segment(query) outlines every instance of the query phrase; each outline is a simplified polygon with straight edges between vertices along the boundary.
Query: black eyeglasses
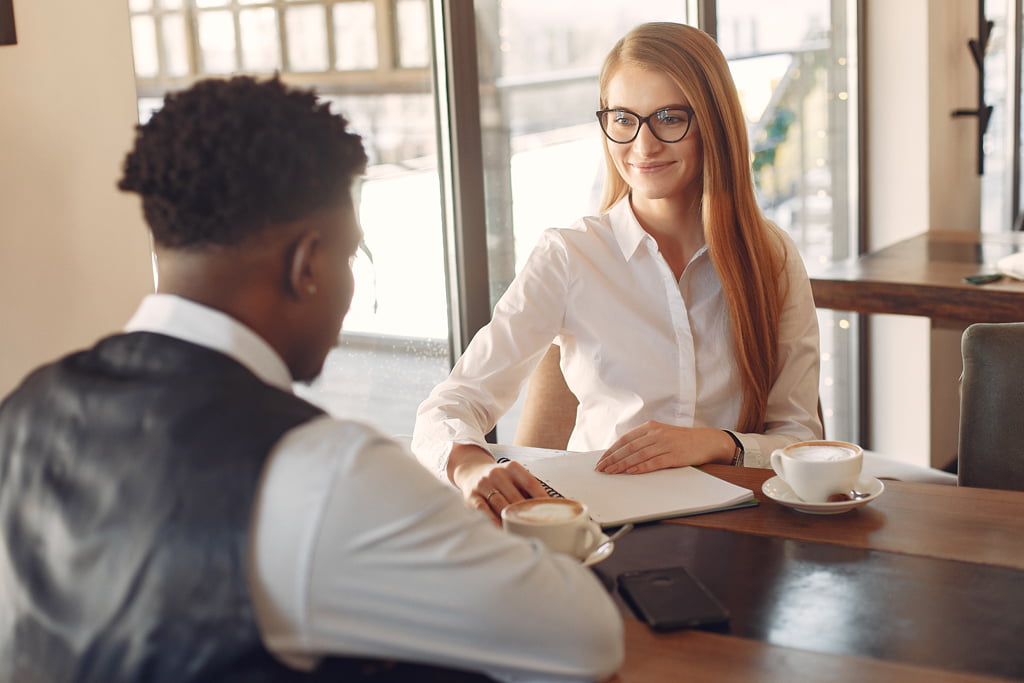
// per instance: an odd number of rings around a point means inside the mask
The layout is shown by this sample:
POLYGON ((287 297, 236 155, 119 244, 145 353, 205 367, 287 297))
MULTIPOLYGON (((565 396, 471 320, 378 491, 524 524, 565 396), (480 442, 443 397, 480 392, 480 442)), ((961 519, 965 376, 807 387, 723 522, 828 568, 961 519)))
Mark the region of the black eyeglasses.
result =
POLYGON ((694 116, 693 110, 689 107, 681 108, 664 108, 644 117, 625 109, 609 109, 597 111, 596 115, 603 131, 610 141, 620 144, 630 143, 638 136, 641 126, 646 122, 652 134, 659 140, 666 143, 673 143, 682 140, 687 134, 694 116))

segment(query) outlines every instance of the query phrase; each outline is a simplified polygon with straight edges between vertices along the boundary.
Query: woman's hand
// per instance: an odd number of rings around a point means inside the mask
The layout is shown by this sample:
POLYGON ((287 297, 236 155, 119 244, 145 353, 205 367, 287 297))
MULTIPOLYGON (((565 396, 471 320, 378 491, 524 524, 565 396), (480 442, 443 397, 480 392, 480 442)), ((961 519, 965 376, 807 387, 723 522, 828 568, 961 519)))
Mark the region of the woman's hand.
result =
POLYGON ((613 474, 621 473, 638 474, 662 469, 704 464, 711 462, 731 463, 735 451, 735 442, 722 430, 707 427, 697 428, 681 427, 650 421, 621 436, 602 456, 595 467, 595 471, 613 474))
POLYGON ((524 499, 549 497, 547 493, 534 476, 524 467, 516 461, 498 464, 490 454, 478 446, 467 444, 454 444, 449 458, 448 471, 450 479, 461 491, 468 506, 484 511, 497 525, 501 524, 501 510, 507 505, 524 499))

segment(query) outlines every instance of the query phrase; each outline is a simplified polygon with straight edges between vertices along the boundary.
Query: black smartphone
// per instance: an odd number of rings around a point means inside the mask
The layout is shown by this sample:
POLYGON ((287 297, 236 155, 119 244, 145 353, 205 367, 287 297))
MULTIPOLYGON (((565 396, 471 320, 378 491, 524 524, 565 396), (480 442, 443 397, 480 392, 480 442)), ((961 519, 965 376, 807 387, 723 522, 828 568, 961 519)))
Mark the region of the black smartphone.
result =
POLYGON ((618 578, 619 591, 638 617, 658 632, 703 626, 723 624, 729 620, 729 613, 701 582, 694 577, 683 567, 664 568, 623 573, 618 578))
POLYGON ((965 277, 961 279, 966 283, 976 285, 981 285, 999 281, 1004 278, 1001 274, 995 273, 997 274, 982 274, 965 277))

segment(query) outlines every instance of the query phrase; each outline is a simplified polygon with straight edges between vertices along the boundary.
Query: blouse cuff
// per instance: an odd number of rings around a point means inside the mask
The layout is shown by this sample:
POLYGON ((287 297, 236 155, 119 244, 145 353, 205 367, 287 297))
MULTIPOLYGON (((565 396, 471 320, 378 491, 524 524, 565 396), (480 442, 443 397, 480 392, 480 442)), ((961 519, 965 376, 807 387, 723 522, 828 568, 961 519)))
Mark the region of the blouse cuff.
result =
POLYGON ((742 446, 743 453, 736 464, 739 466, 762 468, 769 467, 766 458, 762 455, 759 440, 753 435, 735 432, 728 430, 739 441, 742 446))
POLYGON ((442 443, 439 457, 437 459, 437 475, 444 481, 452 485, 448 477, 448 466, 450 455, 454 445, 475 445, 480 447, 493 457, 488 443, 484 440, 479 440, 471 438, 465 438, 442 443))

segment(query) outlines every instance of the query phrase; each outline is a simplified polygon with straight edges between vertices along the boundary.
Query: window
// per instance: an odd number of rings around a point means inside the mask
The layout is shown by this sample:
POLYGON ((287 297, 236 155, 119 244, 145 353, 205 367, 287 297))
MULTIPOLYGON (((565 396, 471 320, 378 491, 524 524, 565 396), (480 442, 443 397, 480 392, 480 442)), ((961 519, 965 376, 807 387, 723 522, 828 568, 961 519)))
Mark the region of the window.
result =
POLYGON ((410 433, 416 406, 450 370, 445 266, 436 149, 437 138, 430 72, 431 46, 428 0, 130 0, 130 7, 141 119, 145 120, 167 92, 182 88, 203 77, 238 73, 267 74, 279 71, 284 82, 314 88, 361 133, 371 162, 361 187, 360 218, 366 236, 355 262, 357 289, 337 348, 329 356, 320 380, 298 391, 336 414, 371 422, 388 433, 410 433))
MULTIPOLYGON (((545 228, 568 225, 581 216, 597 211, 603 180, 601 138, 593 116, 597 100, 597 74, 606 53, 621 35, 640 22, 658 20, 686 21, 682 2, 625 3, 608 0, 589 4, 584 15, 574 5, 530 0, 508 0, 499 4, 477 0, 478 40, 484 132, 491 301, 497 301, 545 228)), ((758 198, 764 213, 792 236, 808 263, 846 258, 857 251, 855 98, 854 53, 850 48, 852 0, 801 0, 782 11, 758 0, 718 0, 717 4, 717 39, 731 66, 747 114, 758 198)), ((855 315, 823 310, 818 313, 822 339, 821 396, 828 435, 857 441, 857 319, 855 315)), ((499 423, 499 439, 511 440, 518 418, 518 406, 499 423)))

